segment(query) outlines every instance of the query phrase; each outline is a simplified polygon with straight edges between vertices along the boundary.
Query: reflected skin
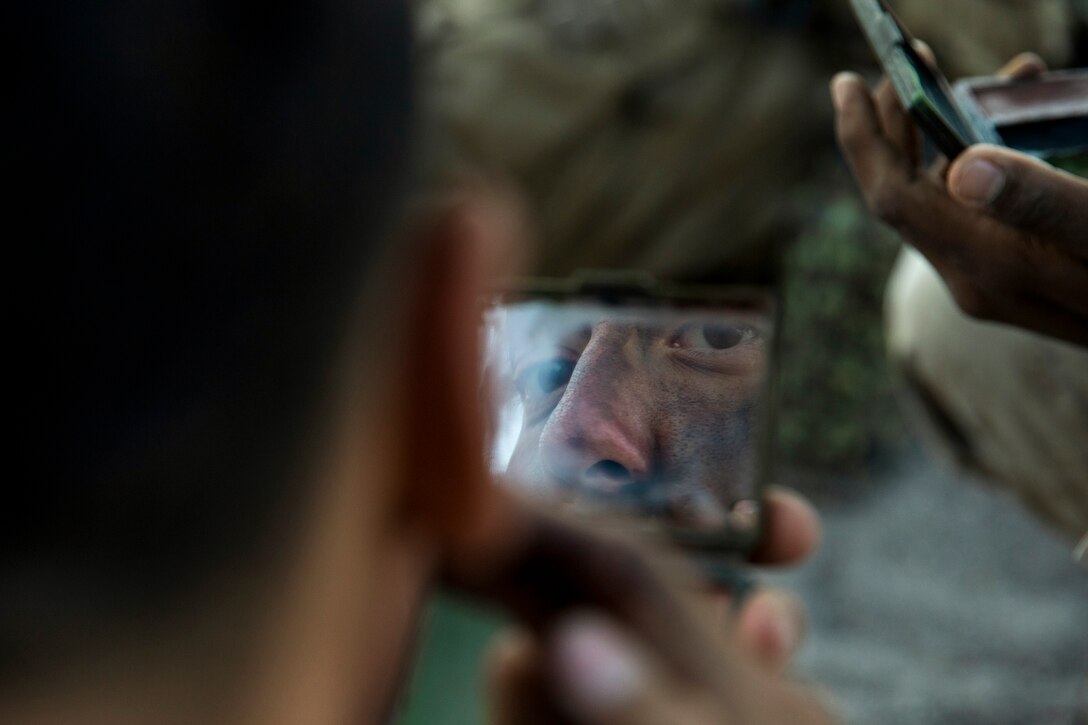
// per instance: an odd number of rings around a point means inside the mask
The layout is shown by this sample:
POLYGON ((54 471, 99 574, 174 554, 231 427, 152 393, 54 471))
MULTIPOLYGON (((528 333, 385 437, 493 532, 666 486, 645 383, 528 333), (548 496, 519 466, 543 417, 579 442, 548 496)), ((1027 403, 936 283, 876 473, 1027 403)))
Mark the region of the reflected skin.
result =
POLYGON ((766 367, 765 338, 755 320, 709 314, 660 317, 586 317, 572 322, 569 315, 542 313, 514 354, 514 380, 524 408, 524 422, 506 473, 516 479, 580 494, 583 498, 607 500, 610 507, 632 505, 636 498, 641 512, 665 515, 682 524, 715 529, 726 523, 730 505, 749 496, 754 479, 753 418, 766 367))

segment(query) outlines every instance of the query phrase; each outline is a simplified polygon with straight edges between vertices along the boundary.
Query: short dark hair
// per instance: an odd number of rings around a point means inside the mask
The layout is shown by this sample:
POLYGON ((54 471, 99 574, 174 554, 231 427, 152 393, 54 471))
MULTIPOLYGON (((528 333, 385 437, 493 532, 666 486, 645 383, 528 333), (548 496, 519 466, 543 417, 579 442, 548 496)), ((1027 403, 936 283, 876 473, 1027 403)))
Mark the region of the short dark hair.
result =
POLYGON ((298 459, 367 276, 380 258, 387 224, 405 189, 412 114, 410 25, 405 2, 396 0, 326 0, 304 3, 215 0, 112 1, 76 4, 33 0, 9 10, 19 60, 10 177, 22 188, 7 232, 16 249, 8 272, 18 278, 11 346, 25 370, 9 379, 16 389, 17 461, 0 568, 0 659, 8 672, 64 644, 83 627, 150 617, 226 565, 255 556, 281 511, 299 502, 298 459))

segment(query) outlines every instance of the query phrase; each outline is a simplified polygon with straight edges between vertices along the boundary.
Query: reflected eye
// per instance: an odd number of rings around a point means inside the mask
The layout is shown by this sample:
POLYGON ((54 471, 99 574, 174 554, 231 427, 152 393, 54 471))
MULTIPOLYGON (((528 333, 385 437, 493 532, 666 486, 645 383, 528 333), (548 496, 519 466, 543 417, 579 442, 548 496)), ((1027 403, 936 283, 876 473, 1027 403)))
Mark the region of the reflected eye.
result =
POLYGON ((575 362, 562 358, 554 358, 528 367, 518 376, 517 387, 524 397, 531 399, 536 396, 546 395, 564 386, 569 381, 575 366, 575 362))
POLYGON ((670 347, 709 352, 726 350, 756 338, 759 334, 752 326, 740 324, 735 325, 714 323, 686 325, 677 332, 670 341, 670 347))

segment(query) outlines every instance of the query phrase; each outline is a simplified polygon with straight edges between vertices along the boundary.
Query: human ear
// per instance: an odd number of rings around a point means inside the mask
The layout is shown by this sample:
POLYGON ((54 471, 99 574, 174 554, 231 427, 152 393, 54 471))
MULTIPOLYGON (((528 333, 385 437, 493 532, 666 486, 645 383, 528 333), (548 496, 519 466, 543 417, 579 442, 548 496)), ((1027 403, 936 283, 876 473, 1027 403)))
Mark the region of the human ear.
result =
POLYGON ((502 498, 492 484, 485 457, 485 414, 481 391, 481 317, 487 292, 495 290, 499 278, 515 273, 525 247, 525 227, 518 206, 505 196, 476 196, 455 201, 423 222, 414 243, 419 244, 417 284, 407 324, 405 368, 406 404, 403 502, 406 513, 444 550, 472 548, 493 534, 502 498))

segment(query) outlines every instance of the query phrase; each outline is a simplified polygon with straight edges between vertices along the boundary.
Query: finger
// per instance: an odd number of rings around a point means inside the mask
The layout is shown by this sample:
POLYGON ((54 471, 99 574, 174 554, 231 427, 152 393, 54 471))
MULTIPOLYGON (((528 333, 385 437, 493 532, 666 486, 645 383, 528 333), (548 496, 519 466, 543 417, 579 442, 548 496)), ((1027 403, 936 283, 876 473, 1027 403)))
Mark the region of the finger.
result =
POLYGON ((503 632, 494 640, 488 650, 485 663, 486 691, 488 702, 489 722, 493 725, 551 725, 563 722, 565 718, 555 707, 543 654, 536 640, 529 632, 519 629, 511 629, 503 632))
POLYGON ((1088 182, 1033 158, 1006 148, 989 145, 978 145, 970 148, 955 161, 949 170, 948 191, 961 204, 981 211, 990 217, 1082 257, 1088 255, 1088 182))
POLYGON ((932 178, 940 180, 942 184, 946 180, 948 171, 950 164, 949 160, 942 154, 938 154, 929 165, 927 171, 928 175, 932 178))
POLYGON ((936 59, 935 54, 931 47, 926 42, 919 39, 914 39, 911 44, 916 53, 920 56, 923 61, 932 68, 936 68, 936 59))
POLYGON ((740 644, 762 664, 773 672, 780 672, 786 668, 791 658, 804 641, 806 626, 805 610, 799 599, 785 590, 764 589, 752 596, 745 604, 737 618, 736 631, 740 644))
POLYGON ((690 698, 681 697, 679 689, 647 653, 618 628, 602 617, 587 613, 577 613, 560 622, 549 639, 549 657, 556 698, 559 708, 577 722, 591 725, 661 725, 711 722, 692 711, 690 698))
POLYGON ((1012 79, 1028 79, 1039 75, 1048 70, 1045 61, 1035 53, 1022 53, 1011 60, 997 72, 997 76, 1012 79))
MULTIPOLYGON (((935 54, 931 47, 925 42, 915 38, 910 45, 919 58, 940 77, 944 77, 937 65, 935 54)), ((948 159, 939 152, 931 161, 927 170, 928 175, 933 178, 943 179, 948 167, 948 159)), ((921 131, 916 131, 916 145, 913 149, 915 156, 911 157, 916 160, 921 159, 923 146, 921 131)))
POLYGON ((888 140, 906 160, 912 166, 918 166, 921 154, 921 135, 913 121, 902 106, 891 82, 886 77, 879 85, 874 94, 875 102, 884 134, 888 140))
POLYGON ((816 551, 822 537, 822 528, 818 513, 806 500, 796 493, 784 488, 771 487, 764 498, 767 511, 764 534, 761 538, 761 543, 750 556, 751 562, 766 565, 790 565, 799 563, 816 551))
POLYGON ((904 159, 885 137, 874 102, 863 80, 854 73, 840 73, 832 80, 831 91, 836 111, 836 134, 841 148, 862 189, 867 191, 887 182, 894 177, 906 178, 904 159))
POLYGON ((680 582, 687 568, 674 566, 665 572, 651 563, 648 557, 626 543, 598 535, 544 513, 524 507, 513 513, 520 517, 520 523, 510 531, 504 557, 480 566, 467 554, 445 562, 443 573, 445 583, 459 592, 500 605, 539 636, 545 636, 554 624, 572 611, 588 607, 606 613, 628 631, 638 634, 641 643, 682 677, 694 683, 713 683, 726 675, 734 658, 717 656, 706 645, 706 616, 681 594, 699 590, 696 577, 680 582))
POLYGON ((788 683, 753 663, 734 669, 730 676, 705 689, 675 679, 621 630, 609 621, 587 613, 579 613, 560 623, 549 640, 549 658, 558 706, 576 722, 588 725, 716 725, 724 723, 797 724, 833 722, 826 705, 815 693, 788 683))

